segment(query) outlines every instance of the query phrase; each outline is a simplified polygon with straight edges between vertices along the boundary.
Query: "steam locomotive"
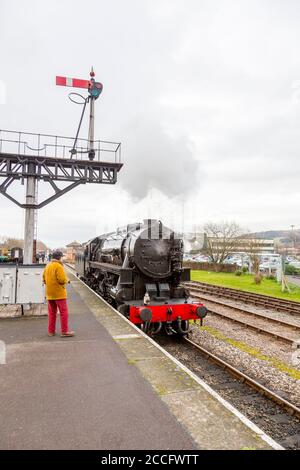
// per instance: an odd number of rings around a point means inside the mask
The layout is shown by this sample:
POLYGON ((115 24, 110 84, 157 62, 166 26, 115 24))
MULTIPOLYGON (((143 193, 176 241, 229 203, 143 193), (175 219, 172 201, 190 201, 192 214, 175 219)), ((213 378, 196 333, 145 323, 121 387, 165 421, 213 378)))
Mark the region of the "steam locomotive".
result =
POLYGON ((190 280, 190 270, 182 267, 183 253, 183 241, 171 230, 163 225, 161 221, 155 220, 146 220, 142 223, 132 224, 112 233, 101 235, 89 241, 85 246, 84 251, 76 256, 75 268, 78 276, 88 285, 110 303, 114 305, 119 311, 148 334, 157 334, 163 328, 168 335, 176 334, 181 335, 187 335, 189 328, 189 320, 196 320, 203 319, 207 313, 207 309, 203 304, 192 300, 181 282, 190 280))

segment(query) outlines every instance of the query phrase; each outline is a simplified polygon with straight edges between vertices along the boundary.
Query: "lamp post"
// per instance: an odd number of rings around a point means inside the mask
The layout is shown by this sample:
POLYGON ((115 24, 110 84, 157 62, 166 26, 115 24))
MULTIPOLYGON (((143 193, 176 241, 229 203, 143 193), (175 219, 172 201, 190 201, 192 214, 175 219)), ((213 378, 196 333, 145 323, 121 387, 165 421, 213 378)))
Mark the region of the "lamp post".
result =
POLYGON ((292 237, 293 247, 295 251, 296 245, 296 234, 295 229, 294 231, 295 225, 293 224, 291 225, 292 231, 292 237))

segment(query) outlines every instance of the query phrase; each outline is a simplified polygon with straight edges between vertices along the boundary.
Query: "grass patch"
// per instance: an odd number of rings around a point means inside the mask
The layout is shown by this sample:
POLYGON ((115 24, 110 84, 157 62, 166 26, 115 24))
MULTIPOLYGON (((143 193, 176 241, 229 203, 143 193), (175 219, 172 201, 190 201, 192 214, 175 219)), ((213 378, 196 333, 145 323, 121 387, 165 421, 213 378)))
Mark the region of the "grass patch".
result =
POLYGON ((244 274, 240 276, 237 276, 233 273, 220 273, 198 270, 191 270, 191 281, 198 281, 207 283, 241 290, 275 297, 300 302, 300 288, 292 284, 289 285, 291 293, 281 291, 281 284, 274 280, 263 278, 263 279, 260 285, 255 284, 253 275, 249 274, 244 274))
POLYGON ((227 337, 218 330, 209 326, 204 326, 200 329, 206 331, 214 337, 233 346, 238 349, 258 359, 269 363, 275 368, 280 371, 286 374, 296 380, 300 380, 300 371, 285 363, 275 358, 265 355, 260 351, 250 346, 245 343, 231 339, 232 338, 227 337))
POLYGON ((129 365, 134 365, 138 362, 136 360, 132 359, 128 359, 128 361, 127 361, 129 365))
POLYGON ((157 390, 158 395, 163 396, 167 394, 168 392, 167 388, 166 388, 162 386, 155 386, 156 392, 157 390))

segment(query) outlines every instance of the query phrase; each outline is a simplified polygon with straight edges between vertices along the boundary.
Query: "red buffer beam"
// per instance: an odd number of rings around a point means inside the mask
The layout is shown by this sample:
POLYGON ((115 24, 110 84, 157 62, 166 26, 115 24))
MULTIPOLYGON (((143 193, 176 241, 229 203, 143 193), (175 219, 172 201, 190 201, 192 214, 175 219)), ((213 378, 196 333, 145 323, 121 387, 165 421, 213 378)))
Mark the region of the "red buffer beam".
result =
POLYGON ((80 88, 88 89, 90 86, 90 81, 81 79, 73 78, 66 77, 56 76, 56 85, 61 86, 73 87, 80 88))

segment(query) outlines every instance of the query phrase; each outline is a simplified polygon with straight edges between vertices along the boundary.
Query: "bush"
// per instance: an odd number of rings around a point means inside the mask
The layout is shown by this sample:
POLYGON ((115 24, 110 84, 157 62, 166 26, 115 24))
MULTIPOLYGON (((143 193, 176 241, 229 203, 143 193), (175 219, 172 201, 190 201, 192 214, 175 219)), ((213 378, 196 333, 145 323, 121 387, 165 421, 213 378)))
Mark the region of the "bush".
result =
POLYGON ((290 275, 298 275, 300 274, 300 270, 291 265, 286 265, 285 268, 285 274, 290 275))
POLYGON ((248 271, 248 267, 244 266, 242 269, 243 274, 244 273, 247 273, 248 271))
POLYGON ((271 280, 276 280, 276 277, 273 275, 268 275, 267 274, 266 279, 271 280))
POLYGON ((259 283, 260 285, 263 279, 263 276, 261 274, 257 274, 254 276, 254 280, 255 284, 259 285, 259 283))
POLYGON ((236 276, 240 276, 244 273, 240 270, 236 270, 235 273, 236 276))

